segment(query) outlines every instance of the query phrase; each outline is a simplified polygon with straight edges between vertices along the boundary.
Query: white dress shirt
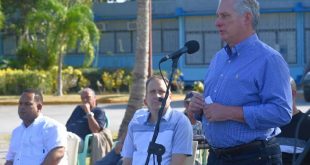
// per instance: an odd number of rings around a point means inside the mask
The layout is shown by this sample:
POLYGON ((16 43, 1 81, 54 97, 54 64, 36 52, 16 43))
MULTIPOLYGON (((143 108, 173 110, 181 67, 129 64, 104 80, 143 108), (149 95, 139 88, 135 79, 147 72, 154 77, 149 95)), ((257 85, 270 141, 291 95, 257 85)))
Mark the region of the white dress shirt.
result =
MULTIPOLYGON (((11 138, 9 150, 7 154, 6 159, 14 162, 14 165, 21 165, 25 164, 38 165, 42 163, 49 152, 56 147, 62 146, 67 147, 67 134, 65 126, 55 120, 45 116, 41 114, 36 118, 32 124, 27 127, 22 123, 21 125, 14 129, 11 138)), ((67 165, 67 157, 65 156, 59 164, 63 165, 67 165)))

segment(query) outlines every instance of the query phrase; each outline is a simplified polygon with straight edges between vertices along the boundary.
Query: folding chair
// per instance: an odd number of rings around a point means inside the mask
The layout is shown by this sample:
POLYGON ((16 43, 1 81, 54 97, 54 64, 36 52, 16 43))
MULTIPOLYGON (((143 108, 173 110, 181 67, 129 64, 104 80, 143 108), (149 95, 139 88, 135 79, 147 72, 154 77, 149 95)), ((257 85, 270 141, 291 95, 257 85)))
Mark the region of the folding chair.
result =
POLYGON ((71 132, 67 132, 67 144, 66 153, 68 157, 68 164, 71 165, 77 165, 78 163, 78 149, 80 141, 80 138, 75 134, 71 132))

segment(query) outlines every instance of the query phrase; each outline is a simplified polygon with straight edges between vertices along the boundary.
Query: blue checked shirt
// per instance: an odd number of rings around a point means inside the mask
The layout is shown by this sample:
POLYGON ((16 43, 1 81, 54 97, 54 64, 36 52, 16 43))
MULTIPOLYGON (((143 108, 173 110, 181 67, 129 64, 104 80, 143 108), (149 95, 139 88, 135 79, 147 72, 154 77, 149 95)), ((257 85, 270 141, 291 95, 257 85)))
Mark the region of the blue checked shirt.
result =
POLYGON ((215 148, 225 148, 248 143, 254 140, 266 140, 279 134, 280 130, 278 127, 288 123, 291 119, 292 113, 292 95, 290 83, 290 76, 287 64, 281 54, 259 40, 257 35, 253 34, 242 42, 236 45, 231 49, 227 46, 219 51, 212 60, 204 82, 205 88, 204 97, 210 96, 213 102, 228 106, 242 106, 245 123, 235 121, 209 122, 203 115, 202 120, 205 135, 210 145, 215 148))

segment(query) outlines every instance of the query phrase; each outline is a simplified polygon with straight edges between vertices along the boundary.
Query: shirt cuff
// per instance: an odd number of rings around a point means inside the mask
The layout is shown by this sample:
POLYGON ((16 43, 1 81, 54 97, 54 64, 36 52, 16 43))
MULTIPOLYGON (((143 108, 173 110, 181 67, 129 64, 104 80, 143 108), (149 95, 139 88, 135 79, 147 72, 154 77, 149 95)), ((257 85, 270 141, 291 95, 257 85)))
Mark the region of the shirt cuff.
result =
POLYGON ((255 129, 256 128, 255 126, 256 120, 255 113, 253 113, 254 109, 252 106, 243 106, 243 113, 244 119, 246 123, 247 124, 248 124, 251 129, 255 129))

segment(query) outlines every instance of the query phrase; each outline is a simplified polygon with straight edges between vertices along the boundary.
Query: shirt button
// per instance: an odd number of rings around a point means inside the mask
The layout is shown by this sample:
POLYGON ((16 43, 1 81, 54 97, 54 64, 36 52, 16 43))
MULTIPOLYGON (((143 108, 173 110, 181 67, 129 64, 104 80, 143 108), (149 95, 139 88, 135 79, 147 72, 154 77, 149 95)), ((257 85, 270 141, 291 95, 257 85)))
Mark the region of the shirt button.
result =
POLYGON ((221 74, 220 77, 223 77, 223 74, 221 74))
POLYGON ((218 91, 214 90, 214 94, 215 93, 218 91))
POLYGON ((231 63, 231 60, 228 60, 228 63, 231 63))

